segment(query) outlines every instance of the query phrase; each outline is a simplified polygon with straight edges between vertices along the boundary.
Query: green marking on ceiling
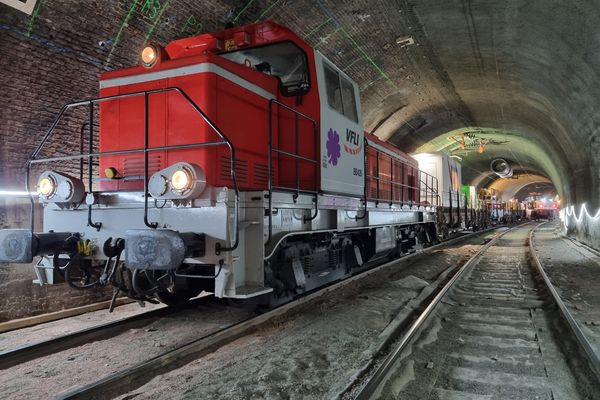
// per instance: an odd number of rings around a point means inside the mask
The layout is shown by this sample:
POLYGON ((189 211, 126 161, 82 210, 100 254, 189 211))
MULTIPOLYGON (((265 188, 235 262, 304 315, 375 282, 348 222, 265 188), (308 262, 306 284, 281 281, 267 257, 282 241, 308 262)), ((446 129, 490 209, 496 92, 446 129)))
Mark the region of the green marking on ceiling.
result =
POLYGON ((332 18, 330 17, 325 21, 318 25, 310 31, 304 35, 303 39, 305 40, 312 35, 322 27, 332 21, 332 18))
POLYGON ((33 30, 34 23, 40 12, 41 7, 42 3, 42 0, 38 0, 38 1, 35 6, 31 17, 27 26, 27 31, 26 36, 30 38, 33 30))
POLYGON ((281 0, 277 0, 271 4, 268 8, 261 13, 255 21, 255 23, 259 22, 263 17, 273 9, 276 5, 280 3, 281 0))
MULTIPOLYGON (((326 39, 328 39, 330 38, 338 32, 343 30, 344 29, 340 27, 336 29, 328 35, 327 35, 326 39)), ((321 39, 318 43, 313 46, 314 49, 316 49, 321 46, 321 45, 326 43, 326 41, 322 40, 321 39)))
MULTIPOLYGON (((361 47, 347 30, 343 27, 340 26, 327 37, 330 37, 339 31, 343 32, 345 36, 358 51, 363 56, 355 60, 343 70, 345 70, 361 60, 366 59, 376 71, 380 74, 381 78, 372 81, 367 84, 367 88, 371 86, 376 82, 383 79, 396 89, 399 89, 396 84, 383 69, 380 65, 376 63, 370 55, 361 47)), ((324 21, 320 23, 304 34, 303 39, 306 40, 332 21, 333 21, 333 17, 330 16, 324 21)), ((261 20, 264 16, 280 3, 280 0, 276 0, 260 14, 256 21, 257 22, 261 20)), ((233 20, 235 23, 245 11, 253 4, 255 0, 248 0, 242 9, 238 13, 233 20)), ((313 45, 314 49, 317 49, 325 43, 324 41, 320 41, 313 45)))
POLYGON ((361 92, 367 89, 373 85, 377 82, 383 79, 386 79, 382 76, 379 76, 379 77, 375 79, 364 85, 360 89, 361 92))
POLYGON ((203 29, 203 25, 199 19, 198 21, 194 15, 190 15, 187 19, 185 23, 179 33, 182 34, 185 32, 186 35, 190 35, 193 36, 198 34, 201 33, 202 27, 203 29))
POLYGON ((171 0, 167 0, 156 16, 154 20, 153 24, 147 33, 144 40, 144 46, 145 46, 151 36, 154 32, 160 21, 163 14, 170 3, 171 0))
POLYGON ((396 84, 385 72, 366 52, 366 51, 362 49, 351 35, 345 28, 341 28, 343 32, 348 39, 365 58, 381 75, 387 82, 395 88, 398 89, 398 87, 396 84))
POLYGON ((112 57, 114 50, 120 42, 122 35, 125 29, 128 25, 128 22, 136 9, 138 5, 139 0, 134 0, 134 1, 123 21, 117 33, 114 40, 109 53, 105 62, 105 65, 109 63, 112 57))
POLYGON ((234 24, 240 17, 255 0, 249 0, 246 4, 234 18, 233 20, 234 24))
POLYGON ((361 55, 361 57, 357 58, 348 65, 342 69, 345 72, 354 65, 358 62, 364 59, 364 56, 361 55))

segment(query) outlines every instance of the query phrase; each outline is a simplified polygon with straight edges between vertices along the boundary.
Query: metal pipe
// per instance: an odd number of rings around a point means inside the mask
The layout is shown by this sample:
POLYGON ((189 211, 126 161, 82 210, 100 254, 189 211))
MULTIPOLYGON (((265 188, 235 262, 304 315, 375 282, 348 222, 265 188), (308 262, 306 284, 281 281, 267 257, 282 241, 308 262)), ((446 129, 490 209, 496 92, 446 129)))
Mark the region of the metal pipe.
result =
POLYGON ((299 194, 300 186, 300 170, 299 139, 299 125, 298 114, 295 113, 294 116, 295 141, 295 165, 296 183, 296 187, 297 191, 296 198, 299 194))
MULTIPOLYGON (((89 101, 89 153, 93 153, 93 146, 94 112, 94 103, 89 101)), ((90 194, 93 192, 93 187, 92 189, 93 181, 92 182, 93 169, 92 156, 88 156, 88 190, 90 194)), ((88 226, 95 228, 98 232, 101 229, 102 223, 94 223, 92 220, 92 204, 88 204, 88 218, 87 222, 88 226)))
MULTIPOLYGON (((66 161, 86 158, 90 156, 94 157, 131 154, 144 152, 144 148, 137 148, 139 149, 121 150, 91 153, 69 156, 62 156, 40 159, 31 160, 31 164, 36 164, 59 161, 66 161)), ((174 145, 155 147, 147 148, 148 152, 170 150, 197 148, 205 147, 222 146, 226 145, 227 143, 223 141, 218 141, 216 142, 201 142, 190 144, 178 145, 174 145)))
POLYGON ((272 111, 273 99, 269 100, 268 115, 269 120, 268 123, 268 188, 267 186, 268 194, 268 236, 265 245, 267 245, 270 243, 272 236, 272 196, 273 192, 272 177, 273 173, 272 168, 272 155, 273 151, 272 142, 272 111))
POLYGON ((294 158, 298 161, 301 160, 315 164, 317 164, 317 161, 314 159, 312 159, 298 155, 278 149, 273 149, 272 151, 276 153, 286 155, 294 158))
POLYGON ((159 224, 155 222, 149 222, 148 217, 148 182, 149 176, 148 167, 149 155, 148 151, 149 143, 149 97, 148 93, 145 93, 144 98, 144 177, 143 181, 144 187, 144 223, 147 227, 155 229, 159 224))

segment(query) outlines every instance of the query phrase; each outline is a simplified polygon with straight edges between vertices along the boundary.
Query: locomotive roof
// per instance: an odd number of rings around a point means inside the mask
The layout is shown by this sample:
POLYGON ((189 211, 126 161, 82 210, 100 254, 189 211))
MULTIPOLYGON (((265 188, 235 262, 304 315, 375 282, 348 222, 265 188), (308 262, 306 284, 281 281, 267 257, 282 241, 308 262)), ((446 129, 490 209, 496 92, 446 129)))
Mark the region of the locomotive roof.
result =
MULTIPOLYGON (((272 21, 265 21, 259 23, 246 25, 175 40, 170 42, 166 47, 161 48, 161 60, 176 60, 209 54, 220 54, 243 48, 256 47, 272 43, 290 40, 307 52, 311 46, 289 29, 272 21)), ((101 80, 125 75, 149 72, 149 69, 137 65, 131 67, 102 73, 101 80)))

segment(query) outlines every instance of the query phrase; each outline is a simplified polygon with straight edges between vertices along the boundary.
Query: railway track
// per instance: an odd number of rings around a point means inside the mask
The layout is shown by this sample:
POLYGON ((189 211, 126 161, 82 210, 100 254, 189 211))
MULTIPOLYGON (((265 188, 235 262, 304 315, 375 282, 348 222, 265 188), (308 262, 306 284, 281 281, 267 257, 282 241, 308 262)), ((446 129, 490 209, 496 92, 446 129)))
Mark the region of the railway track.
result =
POLYGON ((0 352, 0 371, 22 363, 30 361, 71 348, 93 342, 110 338, 120 334, 130 329, 140 328, 149 324, 161 318, 178 313, 185 308, 192 307, 200 302, 207 301, 207 297, 201 297, 190 302, 186 307, 176 308, 165 307, 151 310, 146 312, 96 326, 55 337, 50 339, 5 350, 0 352))
POLYGON ((559 399, 600 398, 598 372, 600 363, 546 275, 536 255, 530 248, 534 226, 529 224, 508 231, 491 241, 457 272, 390 351, 389 349, 364 370, 340 397, 363 399, 459 399, 463 400, 522 399, 559 399))
MULTIPOLYGON (((268 323, 274 323, 279 320, 284 320, 290 312, 310 303, 326 293, 337 290, 346 285, 384 268, 388 268, 392 264, 418 256, 423 253, 435 250, 441 246, 446 246, 463 240, 474 234, 468 234, 450 240, 422 251, 382 265, 308 295, 270 311, 234 324, 230 326, 182 344, 178 347, 138 364, 116 372, 97 381, 62 393, 57 396, 58 399, 111 398, 141 386, 155 377, 180 367, 213 351, 233 341, 238 338, 251 333, 268 323)), ((488 231, 481 231, 476 234, 484 233, 488 231)))

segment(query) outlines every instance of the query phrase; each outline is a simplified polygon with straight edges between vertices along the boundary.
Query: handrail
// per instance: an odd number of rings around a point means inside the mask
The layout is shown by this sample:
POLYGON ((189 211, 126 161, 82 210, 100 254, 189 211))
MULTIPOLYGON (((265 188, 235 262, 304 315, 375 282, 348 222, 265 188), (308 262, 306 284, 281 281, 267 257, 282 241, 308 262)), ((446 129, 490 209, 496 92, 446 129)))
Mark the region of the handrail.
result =
MULTIPOLYGON (((425 193, 426 201, 429 196, 431 196, 432 200, 435 198, 439 201, 439 194, 431 188, 425 184, 425 190, 420 186, 415 186, 393 180, 394 179, 387 179, 374 175, 370 175, 366 175, 367 181, 370 180, 375 181, 379 184, 379 183, 390 184, 394 189, 398 189, 398 188, 418 191, 421 198, 421 193, 425 193), (426 191, 429 187, 432 191, 426 191)), ((384 200, 388 200, 392 203, 403 203, 426 204, 422 202, 411 201, 407 201, 403 199, 398 200, 393 198, 393 189, 390 193, 389 198, 380 197, 379 194, 380 190, 378 186, 378 193, 377 197, 368 196, 368 199, 373 200, 379 201, 384 200)), ((431 204, 436 206, 440 204, 431 204)), ((423 184, 423 181, 418 182, 423 184)))
MULTIPOLYGON (((374 174, 368 174, 369 168, 365 168, 365 188, 373 181, 376 185, 376 195, 368 196, 368 191, 365 191, 365 201, 373 200, 377 203, 385 201, 391 204, 432 205, 428 203, 430 196, 432 201, 436 200, 434 206, 438 206, 439 198, 438 191, 433 189, 434 180, 437 187, 437 178, 401 160, 382 152, 375 148, 374 161, 374 174), (413 168, 416 173, 414 177, 415 183, 411 185, 405 181, 405 168, 413 168), (390 179, 384 178, 381 174, 381 167, 382 163, 390 167, 390 179), (382 189, 381 188, 382 184, 390 184, 389 196, 381 196, 382 189), (418 194, 419 200, 410 197, 412 191, 414 195, 418 194), (404 189, 408 189, 409 198, 405 198, 404 189), (396 198, 396 191, 401 189, 400 198, 396 198), (427 183, 427 178, 431 178, 431 187, 427 183), (400 175, 399 179, 394 175, 399 171, 400 175), (421 201, 424 193, 425 202, 421 201), (423 175, 427 176, 424 182, 423 175), (381 155, 385 156, 383 159, 381 155)), ((370 155, 366 154, 365 158, 368 159, 370 155)))
MULTIPOLYGON (((88 193, 92 193, 92 158, 104 156, 137 153, 144 153, 144 222, 148 227, 155 228, 159 224, 148 222, 148 152, 157 151, 198 148, 216 146, 225 146, 229 149, 230 157, 230 174, 235 195, 234 206, 234 227, 235 237, 233 243, 228 246, 223 246, 219 243, 215 244, 217 254, 223 251, 233 251, 239 246, 239 190, 236 177, 235 166, 235 149, 232 143, 227 137, 193 100, 184 90, 178 87, 168 87, 130 93, 76 101, 64 105, 38 145, 31 155, 26 163, 26 189, 29 193, 31 208, 31 231, 34 232, 35 210, 35 201, 30 189, 30 169, 33 164, 80 159, 78 160, 88 159, 88 193), (149 147, 149 97, 155 93, 175 92, 181 95, 219 137, 221 141, 202 142, 180 145, 149 147), (144 96, 144 148, 102 152, 93 152, 94 105, 109 101, 139 96, 144 96), (67 110, 80 106, 89 106, 89 152, 84 154, 81 147, 79 155, 64 156, 43 158, 37 158, 39 154, 53 133, 67 110)), ((88 205, 88 224, 100 230, 99 224, 92 223, 92 206, 88 205)))
POLYGON ((272 238, 272 198, 274 189, 292 192, 294 193, 294 202, 300 194, 309 194, 314 196, 314 203, 315 213, 308 218, 304 217, 304 222, 312 221, 318 216, 318 160, 317 156, 318 152, 318 126, 315 120, 309 116, 275 99, 270 99, 269 102, 268 116, 269 120, 268 125, 268 202, 268 236, 264 246, 268 245, 272 238), (273 105, 286 109, 294 115, 295 153, 288 152, 278 148, 273 148, 273 105), (278 186, 273 185, 273 153, 292 158, 295 162, 295 174, 296 188, 276 185, 278 186), (313 146, 315 153, 315 160, 299 155, 299 117, 310 122, 313 128, 313 146), (300 189, 300 161, 308 162, 314 165, 314 190, 300 189))

